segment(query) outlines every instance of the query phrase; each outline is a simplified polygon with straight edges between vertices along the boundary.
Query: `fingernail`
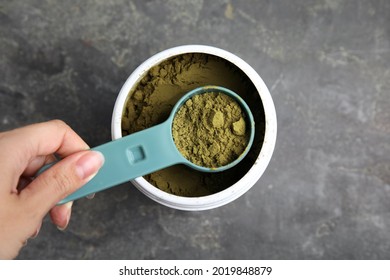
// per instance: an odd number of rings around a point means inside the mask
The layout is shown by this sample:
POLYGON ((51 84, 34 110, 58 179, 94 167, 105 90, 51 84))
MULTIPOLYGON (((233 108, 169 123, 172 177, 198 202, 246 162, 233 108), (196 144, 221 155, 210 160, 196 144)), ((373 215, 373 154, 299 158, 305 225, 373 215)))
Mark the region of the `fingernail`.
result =
POLYGON ((36 232, 28 239, 35 239, 38 235, 39 234, 39 230, 34 231, 36 232))
POLYGON ((30 239, 35 239, 38 235, 40 231, 41 225, 36 229, 36 230, 32 236, 31 235, 30 239))
POLYGON ((63 227, 57 226, 57 229, 61 231, 64 231, 65 230, 67 226, 63 227))
POLYGON ((101 167, 104 163, 104 157, 102 153, 95 151, 89 151, 80 157, 76 163, 76 171, 81 179, 85 179, 88 178, 97 173, 97 172, 101 167))
POLYGON ((57 229, 61 231, 64 231, 67 227, 69 223, 71 216, 71 210, 73 203, 73 201, 69 202, 63 205, 67 208, 67 213, 66 220, 65 224, 62 226, 57 226, 57 229))

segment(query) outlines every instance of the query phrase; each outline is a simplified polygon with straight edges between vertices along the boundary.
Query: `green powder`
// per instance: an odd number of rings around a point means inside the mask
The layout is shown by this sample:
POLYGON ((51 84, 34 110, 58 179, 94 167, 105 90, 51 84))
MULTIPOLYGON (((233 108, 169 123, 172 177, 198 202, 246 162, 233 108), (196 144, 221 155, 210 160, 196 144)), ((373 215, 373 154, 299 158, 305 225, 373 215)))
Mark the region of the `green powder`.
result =
POLYGON ((245 114, 241 109, 240 105, 232 98, 222 93, 212 93, 197 94, 185 102, 176 114, 173 123, 172 132, 175 144, 182 155, 191 162, 197 165, 210 168, 217 168, 229 164, 238 158, 244 151, 248 143, 249 136, 246 132, 245 114))
MULTIPOLYGON (((210 55, 196 53, 175 56, 150 69, 130 93, 122 117, 122 134, 127 135, 161 123, 167 119, 175 103, 187 92, 201 86, 212 85, 222 86, 230 89, 240 95, 250 107, 255 120, 255 138, 251 149, 246 157, 237 165, 227 171, 215 173, 208 173, 196 171, 184 165, 176 165, 145 176, 143 177, 156 187, 166 192, 181 196, 194 197, 209 195, 220 191, 230 186, 239 180, 253 165, 261 149, 265 127, 264 112, 259 95, 252 83, 240 69, 223 59, 210 55)), ((233 125, 233 133, 240 135, 246 132, 242 121, 238 120, 233 125)), ((216 112, 211 118, 214 126, 222 126, 225 120, 220 113, 216 112)), ((222 147, 215 145, 211 150, 215 152, 222 147)))

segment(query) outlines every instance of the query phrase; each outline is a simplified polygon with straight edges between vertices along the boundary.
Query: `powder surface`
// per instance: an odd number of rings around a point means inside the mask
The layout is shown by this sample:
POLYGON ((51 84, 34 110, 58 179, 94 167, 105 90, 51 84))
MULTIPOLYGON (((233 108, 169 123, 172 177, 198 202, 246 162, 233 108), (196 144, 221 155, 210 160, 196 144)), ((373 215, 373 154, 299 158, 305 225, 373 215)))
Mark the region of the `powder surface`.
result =
POLYGON ((245 114, 238 103, 231 97, 225 94, 211 92, 193 96, 182 105, 174 117, 172 129, 173 138, 176 145, 181 154, 188 160, 197 165, 210 168, 217 168, 229 164, 238 158, 244 151, 248 143, 249 133, 246 133, 245 114))
MULTIPOLYGON (((184 165, 176 165, 144 176, 151 184, 168 193, 188 197, 196 197, 213 194, 230 186, 236 182, 250 169, 260 152, 265 126, 262 104, 256 89, 243 72, 229 62, 215 56, 197 53, 176 56, 163 62, 149 70, 131 91, 125 106, 122 118, 122 134, 127 135, 158 124, 166 120, 176 102, 187 92, 201 86, 212 85, 221 86, 231 89, 242 97, 249 106, 255 119, 255 138, 251 150, 245 158, 236 166, 226 171, 215 173, 207 173, 194 170, 184 165)), ((222 125, 222 119, 220 114, 216 113, 212 120, 216 126, 222 125)), ((232 125, 237 134, 244 132, 239 120, 236 125, 232 125)), ((216 145, 213 150, 219 150, 216 145)))

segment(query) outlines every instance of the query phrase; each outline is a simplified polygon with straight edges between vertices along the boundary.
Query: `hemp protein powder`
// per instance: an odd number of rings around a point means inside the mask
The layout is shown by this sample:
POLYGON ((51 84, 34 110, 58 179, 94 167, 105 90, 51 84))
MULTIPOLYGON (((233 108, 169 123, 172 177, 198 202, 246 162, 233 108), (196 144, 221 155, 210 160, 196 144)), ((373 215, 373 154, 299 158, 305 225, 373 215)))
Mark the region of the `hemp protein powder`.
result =
MULTIPOLYGON (((230 186, 239 180, 253 164, 261 148, 257 143, 262 143, 264 124, 264 118, 260 99, 254 86, 242 71, 230 63, 218 57, 206 54, 192 53, 177 56, 164 61, 150 69, 130 93, 122 117, 122 135, 127 135, 161 123, 167 119, 175 103, 187 92, 201 86, 210 85, 217 85, 231 89, 245 99, 250 107, 260 103, 260 106, 251 109, 256 122, 256 126, 254 144, 246 157, 236 166, 226 171, 215 173, 199 172, 183 165, 176 165, 144 176, 145 179, 158 188, 169 193, 181 196, 193 197, 209 195, 220 191, 230 186)), ((236 132, 241 133, 243 128, 242 120, 234 125, 236 132)), ((221 115, 217 112, 214 117, 217 127, 221 115)))
POLYGON ((243 153, 249 142, 249 135, 246 130, 245 114, 238 103, 231 97, 223 93, 214 92, 195 95, 188 100, 180 107, 173 120, 172 133, 175 144, 182 155, 191 162, 197 165, 210 168, 216 168, 227 165, 235 160, 243 153))

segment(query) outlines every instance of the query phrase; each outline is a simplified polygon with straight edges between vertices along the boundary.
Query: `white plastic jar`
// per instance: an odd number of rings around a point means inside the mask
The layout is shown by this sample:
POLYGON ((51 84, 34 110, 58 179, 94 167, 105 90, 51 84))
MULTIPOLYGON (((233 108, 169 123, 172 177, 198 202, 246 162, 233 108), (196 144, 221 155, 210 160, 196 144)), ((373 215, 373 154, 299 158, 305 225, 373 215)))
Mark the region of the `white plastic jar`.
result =
POLYGON ((259 155, 252 166, 243 177, 226 189, 210 195, 198 197, 185 197, 171 194, 161 190, 150 183, 143 177, 139 177, 131 181, 140 191, 153 200, 163 205, 176 209, 192 211, 205 210, 219 207, 228 203, 236 199, 248 191, 261 177, 269 163, 275 146, 277 131, 277 122, 275 109, 273 101, 269 91, 263 80, 251 66, 240 58, 228 51, 210 46, 200 45, 185 45, 168 49, 154 55, 141 64, 128 78, 121 89, 118 96, 114 107, 112 119, 112 139, 117 139, 122 137, 122 116, 129 95, 151 68, 173 57, 189 53, 201 53, 216 56, 229 62, 241 70, 253 84, 259 94, 262 105, 264 111, 265 125, 263 141, 259 155))

